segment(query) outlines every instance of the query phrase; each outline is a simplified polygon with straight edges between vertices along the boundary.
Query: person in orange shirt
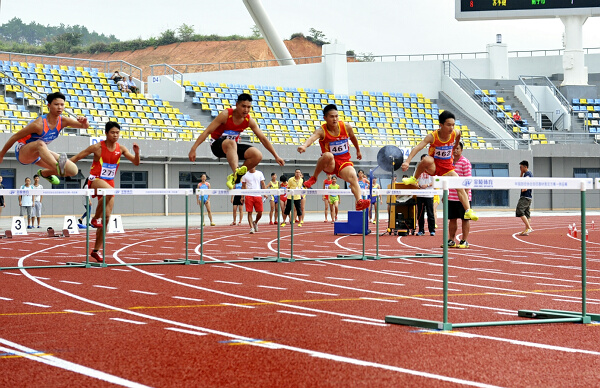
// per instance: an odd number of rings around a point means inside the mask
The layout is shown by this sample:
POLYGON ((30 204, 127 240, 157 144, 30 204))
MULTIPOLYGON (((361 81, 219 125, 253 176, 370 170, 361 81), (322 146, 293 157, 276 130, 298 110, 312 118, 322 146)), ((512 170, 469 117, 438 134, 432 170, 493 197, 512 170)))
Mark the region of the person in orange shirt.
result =
MULTIPOLYGON (((414 176, 402 179, 403 184, 408 185, 418 185, 418 179, 423 172, 427 172, 430 176, 460 176, 454 171, 453 160, 453 150, 459 145, 460 139, 460 131, 454 128, 455 124, 455 118, 454 114, 448 111, 443 111, 439 116, 439 129, 427 135, 410 153, 406 160, 402 163, 401 167, 403 171, 407 171, 411 160, 424 148, 429 144, 428 154, 417 165, 414 176)), ((470 207, 469 199, 467 193, 464 189, 456 189, 459 199, 465 210, 464 218, 477 221, 479 217, 475 213, 470 207)))
POLYGON ((323 110, 325 122, 321 127, 316 128, 315 132, 307 139, 303 145, 298 147, 298 153, 304 153, 308 147, 318 139, 321 147, 322 154, 318 161, 313 175, 303 184, 307 189, 317 182, 317 177, 323 170, 328 174, 336 175, 348 183, 356 201, 355 206, 356 210, 361 210, 368 209, 371 201, 361 198, 361 190, 355 168, 351 160, 349 142, 352 142, 356 150, 357 155, 357 159, 361 160, 362 158, 358 142, 350 124, 339 120, 337 106, 333 104, 329 104, 323 110))

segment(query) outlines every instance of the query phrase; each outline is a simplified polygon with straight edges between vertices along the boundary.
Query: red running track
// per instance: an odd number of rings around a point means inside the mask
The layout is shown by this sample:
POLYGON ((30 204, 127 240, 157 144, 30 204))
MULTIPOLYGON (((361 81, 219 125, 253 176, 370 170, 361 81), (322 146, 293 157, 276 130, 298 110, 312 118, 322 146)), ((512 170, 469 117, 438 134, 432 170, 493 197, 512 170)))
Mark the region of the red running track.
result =
MULTIPOLYGON (((276 263, 251 261, 254 256, 274 256, 277 244, 275 227, 263 226, 256 235, 247 235, 247 228, 215 227, 205 229, 204 260, 246 259, 253 262, 232 264, 120 266, 104 268, 61 268, 0 271, 0 386, 209 386, 465 386, 547 386, 598 385, 597 366, 600 362, 600 324, 545 324, 473 328, 444 332, 385 324, 386 315, 442 320, 442 266, 439 258, 288 262, 276 263)), ((565 235, 570 217, 535 217, 535 232, 525 238, 515 235, 523 228, 519 220, 511 218, 483 218, 472 226, 469 250, 450 250, 449 322, 517 320, 516 310, 549 308, 576 311, 581 308, 580 241, 565 235)), ((185 257, 183 229, 129 230, 123 235, 110 235, 107 244, 107 263, 156 263, 185 257)), ((85 254, 85 239, 82 235, 61 240, 29 236, 0 241, 0 266, 53 264, 81 260, 85 254)), ((308 223, 294 231, 294 258, 323 258, 362 252, 362 236, 333 236, 331 224, 308 223)), ((441 233, 436 236, 380 237, 380 255, 440 253, 441 233)), ((600 232, 591 230, 588 246, 588 311, 600 314, 600 232)), ((189 258, 199 258, 199 231, 190 234, 189 258)), ((290 250, 289 228, 282 230, 282 255, 290 250)), ((375 235, 369 235, 366 244, 367 255, 375 253, 375 235)))

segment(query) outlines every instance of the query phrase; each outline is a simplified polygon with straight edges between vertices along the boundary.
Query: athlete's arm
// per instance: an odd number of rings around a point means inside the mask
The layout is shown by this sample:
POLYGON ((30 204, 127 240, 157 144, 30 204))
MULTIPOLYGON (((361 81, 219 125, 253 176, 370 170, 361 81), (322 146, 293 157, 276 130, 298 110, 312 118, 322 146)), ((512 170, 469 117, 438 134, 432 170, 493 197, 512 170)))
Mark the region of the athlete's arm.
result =
POLYGON ((120 146, 122 151, 122 155, 124 156, 136 166, 140 165, 140 149, 137 143, 133 143, 133 144, 132 148, 135 154, 136 155, 132 155, 125 146, 120 146))
POLYGON ((457 148, 459 145, 461 137, 461 132, 459 130, 455 130, 456 134, 455 144, 454 145, 453 149, 457 148))
POLYGON ((40 134, 42 127, 42 119, 38 118, 30 123, 10 137, 0 152, 0 163, 2 162, 3 158, 8 150, 13 146, 15 142, 27 136, 35 133, 40 134))
POLYGON ((97 143, 95 144, 90 146, 85 149, 79 153, 70 158, 69 160, 74 163, 86 157, 91 154, 93 154, 99 158, 100 157, 101 149, 101 143, 97 143))
POLYGON ((305 152, 307 147, 313 144, 316 140, 323 139, 325 135, 324 134, 322 127, 318 127, 313 133, 305 142, 303 145, 298 147, 298 152, 301 153, 305 152))
POLYGON ((89 128, 89 124, 87 118, 83 116, 79 116, 75 119, 74 119, 70 117, 63 117, 61 121, 62 125, 61 129, 66 127, 77 128, 85 128, 85 129, 89 128))
POLYGON ((228 110, 223 110, 200 135, 191 148, 188 156, 190 161, 194 162, 196 158, 196 150, 200 145, 201 143, 205 141, 208 136, 213 132, 221 125, 226 123, 228 118, 228 110))
POLYGON ((360 160, 362 159, 362 154, 361 154, 358 141, 352 129, 352 127, 350 123, 345 123, 347 132, 350 139, 356 150, 357 154, 357 159, 360 160))
POLYGON ((256 122, 253 118, 250 118, 249 125, 250 128, 258 138, 263 146, 273 155, 277 163, 281 166, 285 166, 285 161, 281 158, 279 156, 276 152, 273 146, 263 133, 258 126, 256 122))
POLYGON ((416 146, 412 149, 409 155, 405 161, 403 162, 401 167, 403 171, 407 171, 409 167, 409 164, 412 159, 419 152, 429 144, 433 143, 434 139, 432 134, 430 133, 416 146))

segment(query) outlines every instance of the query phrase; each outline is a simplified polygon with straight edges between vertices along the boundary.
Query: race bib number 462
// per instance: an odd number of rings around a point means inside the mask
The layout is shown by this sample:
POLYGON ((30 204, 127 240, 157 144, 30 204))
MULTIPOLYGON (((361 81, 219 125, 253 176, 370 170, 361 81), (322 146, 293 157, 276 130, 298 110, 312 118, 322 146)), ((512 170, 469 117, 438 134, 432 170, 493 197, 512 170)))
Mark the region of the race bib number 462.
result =
POLYGON ((346 139, 342 139, 340 140, 336 140, 329 143, 329 147, 330 151, 333 155, 339 155, 344 154, 349 152, 349 147, 348 140, 346 139))
POLYGON ((453 146, 447 146, 445 147, 436 147, 434 155, 434 158, 441 159, 449 159, 452 157, 453 151, 453 146))
POLYGON ((106 180, 114 180, 118 166, 118 164, 103 163, 100 178, 106 180))

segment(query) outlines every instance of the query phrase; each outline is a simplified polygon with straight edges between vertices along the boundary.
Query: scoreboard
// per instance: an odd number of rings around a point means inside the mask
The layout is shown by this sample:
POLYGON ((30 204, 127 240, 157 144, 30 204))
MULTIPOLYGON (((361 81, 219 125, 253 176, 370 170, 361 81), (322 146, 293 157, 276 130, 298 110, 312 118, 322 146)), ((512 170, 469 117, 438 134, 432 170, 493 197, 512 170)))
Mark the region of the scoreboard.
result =
POLYGON ((600 0, 456 0, 456 20, 463 20, 507 19, 528 18, 549 18, 574 15, 585 16, 600 16, 600 0))

